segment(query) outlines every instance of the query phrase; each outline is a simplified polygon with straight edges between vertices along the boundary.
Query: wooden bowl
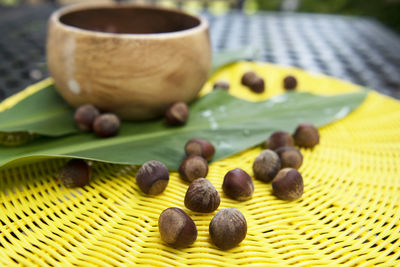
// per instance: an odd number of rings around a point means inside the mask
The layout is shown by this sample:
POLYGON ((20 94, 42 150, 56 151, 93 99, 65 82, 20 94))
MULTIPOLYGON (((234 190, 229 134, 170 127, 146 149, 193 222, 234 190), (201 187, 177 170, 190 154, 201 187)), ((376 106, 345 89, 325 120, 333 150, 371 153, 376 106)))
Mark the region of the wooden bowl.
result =
POLYGON ((92 5, 85 4, 65 7, 53 13, 49 20, 47 43, 47 58, 49 70, 59 92, 66 101, 75 107, 87 103, 93 104, 103 111, 114 112, 124 119, 133 120, 143 120, 160 116, 171 103, 179 101, 190 102, 194 100, 202 86, 207 80, 211 67, 211 52, 207 21, 201 18, 186 14, 177 10, 148 6, 109 3, 92 5))

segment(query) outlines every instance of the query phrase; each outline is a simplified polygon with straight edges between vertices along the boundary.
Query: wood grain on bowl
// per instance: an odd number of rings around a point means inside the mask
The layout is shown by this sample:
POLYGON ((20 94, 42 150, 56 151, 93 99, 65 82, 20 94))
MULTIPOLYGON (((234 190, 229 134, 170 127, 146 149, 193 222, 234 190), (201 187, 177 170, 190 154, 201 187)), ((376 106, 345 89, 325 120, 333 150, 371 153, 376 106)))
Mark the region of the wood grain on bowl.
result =
POLYGON ((177 101, 190 102, 195 99, 199 91, 208 78, 211 66, 211 53, 208 29, 208 24, 205 20, 175 10, 126 4, 113 4, 91 5, 86 4, 67 7, 55 12, 49 20, 47 47, 47 59, 50 72, 54 79, 57 89, 66 101, 74 106, 90 103, 102 110, 116 112, 122 119, 139 120, 153 118, 161 115, 170 104, 177 101))

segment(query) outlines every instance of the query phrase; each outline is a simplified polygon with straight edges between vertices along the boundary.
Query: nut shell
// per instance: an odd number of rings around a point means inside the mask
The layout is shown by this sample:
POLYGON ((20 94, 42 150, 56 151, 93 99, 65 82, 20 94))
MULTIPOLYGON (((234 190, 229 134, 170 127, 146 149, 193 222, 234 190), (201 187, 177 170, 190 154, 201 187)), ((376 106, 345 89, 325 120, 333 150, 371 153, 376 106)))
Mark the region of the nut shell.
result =
POLYGON ((189 116, 189 109, 185 102, 177 102, 172 104, 167 108, 167 109, 164 116, 167 124, 173 126, 178 126, 186 124, 187 121, 189 116))
POLYGON ((199 156, 192 155, 183 160, 179 168, 179 173, 182 179, 186 181, 191 182, 195 180, 195 179, 202 178, 206 177, 208 172, 208 163, 203 157, 199 156))
POLYGON ((297 84, 297 79, 293 76, 291 75, 289 75, 285 77, 283 81, 283 85, 286 90, 294 90, 297 86, 298 82, 297 84))
POLYGON ((222 188, 225 194, 229 197, 236 200, 247 200, 251 198, 254 192, 254 184, 252 178, 242 169, 238 168, 231 170, 225 175, 223 183, 222 188))
POLYGON ((78 187, 82 187, 89 184, 92 174, 91 168, 84 160, 80 159, 72 159, 62 168, 59 171, 58 175, 58 179, 62 181, 65 187, 70 188, 78 187))
POLYGON ((225 208, 218 211, 210 223, 209 230, 210 236, 214 244, 222 250, 226 250, 232 248, 236 246, 246 237, 247 231, 247 223, 245 218, 241 212, 237 209, 232 207, 230 208, 225 208))
POLYGON ((91 104, 87 104, 81 106, 77 108, 74 115, 74 119, 75 123, 78 128, 79 129, 83 131, 90 131, 92 128, 94 120, 100 115, 100 113, 98 109, 92 105, 91 104))
POLYGON ((106 114, 99 115, 94 121, 93 126, 93 130, 97 136, 102 137, 110 137, 115 136, 119 132, 120 126, 120 120, 115 114, 109 113, 104 113, 106 114))
POLYGON ((248 87, 253 91, 257 93, 262 93, 265 89, 265 87, 264 80, 260 77, 254 72, 252 71, 250 71, 243 74, 241 81, 242 84, 248 87))
POLYGON ((218 89, 227 90, 225 91, 229 90, 230 86, 230 84, 226 81, 220 80, 222 81, 218 81, 213 85, 213 89, 215 90, 218 89))
POLYGON ((283 168, 277 175, 274 179, 272 183, 273 191, 274 195, 283 200, 294 200, 300 198, 302 195, 304 190, 303 179, 300 173, 296 169, 290 168, 283 168))
POLYGON ((168 208, 161 213, 158 221, 158 225, 160 234, 163 241, 172 246, 178 248, 182 248, 187 247, 195 242, 197 235, 197 229, 195 224, 193 220, 181 209, 174 207, 168 208))
POLYGON ((275 151, 278 155, 280 159, 281 163, 281 168, 290 168, 299 169, 302 164, 303 160, 303 157, 299 149, 298 149, 294 147, 280 147, 275 151))
POLYGON ((241 83, 246 86, 251 86, 254 82, 254 80, 258 77, 256 73, 252 71, 247 71, 249 72, 244 73, 241 79, 241 83))
POLYGON ((186 193, 184 201, 185 206, 189 209, 196 212, 208 213, 214 211, 219 207, 220 203, 220 197, 217 191, 210 181, 204 178, 200 178, 193 181, 190 185, 186 193))
POLYGON ((273 150, 277 150, 278 148, 286 146, 287 147, 293 147, 294 145, 294 140, 292 136, 288 132, 282 131, 279 131, 272 133, 265 143, 265 146, 269 149, 273 150))
POLYGON ((294 135, 293 135, 295 142, 295 144, 301 147, 306 147, 311 148, 318 144, 319 144, 320 136, 318 130, 314 125, 307 123, 301 123, 296 129, 294 135))
POLYGON ((251 85, 249 87, 253 92, 260 93, 264 92, 265 88, 265 84, 263 79, 260 77, 256 77, 253 81, 251 85))
POLYGON ((150 195, 157 195, 163 192, 167 186, 169 181, 169 172, 166 166, 162 163, 158 161, 148 161, 141 166, 137 173, 136 177, 136 181, 138 186, 141 190, 143 192, 150 195))
POLYGON ((185 151, 187 156, 195 155, 200 156, 204 158, 208 161, 210 161, 213 156, 215 152, 215 149, 213 145, 208 141, 204 139, 198 138, 193 138, 188 141, 185 146, 185 151))
POLYGON ((276 175, 280 169, 281 167, 281 163, 279 157, 276 152, 273 151, 269 149, 265 149, 267 150, 264 150, 258 155, 253 163, 253 170, 255 178, 262 181, 266 182, 270 182, 276 175))

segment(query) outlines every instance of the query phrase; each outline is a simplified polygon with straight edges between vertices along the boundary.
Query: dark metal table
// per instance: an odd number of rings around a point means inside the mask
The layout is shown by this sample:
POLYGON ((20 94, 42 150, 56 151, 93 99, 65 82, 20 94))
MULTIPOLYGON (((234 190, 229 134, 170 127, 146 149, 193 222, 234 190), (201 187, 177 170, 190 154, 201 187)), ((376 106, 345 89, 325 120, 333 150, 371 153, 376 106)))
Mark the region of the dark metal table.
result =
MULTIPOLYGON (((244 11, 233 11, 223 15, 217 16, 207 13, 203 15, 209 19, 211 26, 211 38, 214 51, 226 50, 250 45, 260 48, 261 52, 260 60, 274 63, 299 67, 310 71, 319 72, 369 87, 396 98, 400 98, 400 36, 388 29, 373 19, 327 15, 259 12, 248 16, 244 11)), ((0 8, 0 100, 21 90, 30 84, 48 76, 45 60, 45 49, 46 21, 51 12, 57 7, 50 4, 33 7, 0 8)))

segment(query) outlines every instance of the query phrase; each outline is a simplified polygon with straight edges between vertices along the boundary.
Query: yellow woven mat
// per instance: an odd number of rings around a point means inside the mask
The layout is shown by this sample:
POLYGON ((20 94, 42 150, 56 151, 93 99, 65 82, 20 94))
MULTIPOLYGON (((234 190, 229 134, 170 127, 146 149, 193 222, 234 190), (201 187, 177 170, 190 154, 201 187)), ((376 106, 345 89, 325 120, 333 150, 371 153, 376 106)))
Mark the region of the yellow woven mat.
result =
MULTIPOLYGON (((163 266, 172 265, 252 265, 265 266, 269 264, 280 266, 291 264, 302 266, 331 265, 335 266, 339 264, 369 266, 373 265, 394 266, 400 264, 400 102, 372 91, 364 103, 347 117, 320 129, 321 143, 314 150, 302 149, 304 163, 300 169, 305 183, 304 195, 300 200, 289 202, 276 199, 271 192, 271 185, 255 181, 255 194, 251 200, 244 202, 231 200, 224 196, 221 188, 223 177, 228 170, 239 166, 252 175, 252 162, 262 148, 253 148, 227 159, 212 163, 207 178, 215 185, 222 197, 220 208, 234 206, 241 210, 248 222, 248 235, 238 247, 227 251, 218 250, 209 240, 208 225, 214 214, 201 214, 188 211, 182 202, 188 185, 181 181, 176 173, 171 173, 170 182, 165 192, 155 197, 146 196, 139 191, 135 181, 136 167, 94 163, 94 178, 90 185, 80 189, 66 189, 54 178, 65 160, 51 160, 0 171, 1 202, 0 211, 0 264, 51 265, 104 266, 108 265, 123 266, 134 264, 163 266), (160 238, 157 226, 158 217, 162 210, 172 206, 184 208, 194 220, 198 229, 198 239, 191 247, 178 250, 164 245, 160 238)), ((258 63, 240 63, 221 70, 205 85, 204 92, 209 91, 214 80, 229 79, 232 85, 232 94, 252 100, 264 99, 283 92, 281 83, 284 76, 291 73, 298 77, 300 90, 329 94, 359 90, 358 86, 324 76, 309 74, 300 70, 258 63), (268 89, 264 95, 253 94, 239 84, 241 74, 250 68, 263 73, 268 89)), ((31 87, 22 93, 0 105, 3 109, 50 82, 48 80, 31 87)))

